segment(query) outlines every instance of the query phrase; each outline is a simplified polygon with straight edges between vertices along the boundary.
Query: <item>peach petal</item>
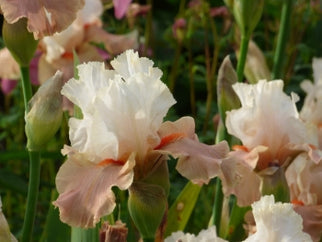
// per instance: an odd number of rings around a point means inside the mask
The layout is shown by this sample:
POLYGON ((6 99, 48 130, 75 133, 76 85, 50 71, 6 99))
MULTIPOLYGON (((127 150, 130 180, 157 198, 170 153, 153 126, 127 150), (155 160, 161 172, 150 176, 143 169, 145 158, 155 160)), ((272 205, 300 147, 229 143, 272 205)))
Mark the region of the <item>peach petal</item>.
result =
POLYGON ((245 153, 241 151, 237 151, 235 152, 231 152, 228 158, 223 160, 221 164, 222 174, 220 177, 222 181, 223 187, 223 191, 226 196, 233 194, 237 197, 237 204, 240 206, 248 206, 255 201, 259 200, 261 196, 260 191, 260 178, 253 170, 252 166, 244 161, 243 156, 245 156, 245 153))
POLYGON ((123 166, 116 164, 110 164, 106 166, 98 166, 85 160, 81 160, 80 155, 75 155, 71 154, 66 162, 63 164, 58 172, 56 179, 56 183, 57 189, 60 195, 57 200, 52 203, 59 208, 61 221, 75 227, 83 227, 85 228, 94 227, 101 217, 110 214, 113 210, 115 206, 115 196, 111 189, 114 185, 123 190, 127 189, 132 184, 133 178, 133 168, 135 164, 134 158, 132 155, 129 159, 123 166))
POLYGON ((174 122, 166 122, 162 124, 160 129, 158 132, 162 140, 163 137, 167 137, 172 134, 184 134, 182 138, 176 139, 169 143, 162 146, 158 151, 165 154, 170 154, 175 158, 179 158, 176 168, 183 176, 198 184, 207 184, 211 178, 217 177, 220 172, 220 166, 221 160, 225 158, 229 150, 228 144, 224 141, 215 145, 207 145, 199 142, 194 132, 194 122, 192 118, 188 117, 184 117, 174 122))
POLYGON ((311 205, 309 206, 295 206, 294 209, 298 214, 300 214, 303 220, 303 231, 309 234, 314 242, 318 242, 321 241, 322 235, 322 205, 311 205))
POLYGON ((84 4, 84 0, 71 0, 67 1, 63 0, 44 0, 40 1, 28 0, 20 1, 22 0, 0 0, 0 6, 5 18, 9 23, 13 23, 24 17, 28 18, 28 22, 27 27, 29 31, 34 33, 35 38, 38 39, 46 35, 51 35, 56 32, 60 32, 69 26, 73 22, 77 15, 77 11, 81 9, 84 4))
POLYGON ((107 32, 100 27, 96 25, 92 25, 90 26, 89 26, 85 33, 86 34, 85 39, 88 43, 89 42, 103 43, 105 48, 109 53, 113 55, 117 55, 128 49, 138 49, 139 45, 138 40, 138 32, 137 30, 133 30, 133 31, 126 34, 120 35, 122 34, 112 34, 107 32))

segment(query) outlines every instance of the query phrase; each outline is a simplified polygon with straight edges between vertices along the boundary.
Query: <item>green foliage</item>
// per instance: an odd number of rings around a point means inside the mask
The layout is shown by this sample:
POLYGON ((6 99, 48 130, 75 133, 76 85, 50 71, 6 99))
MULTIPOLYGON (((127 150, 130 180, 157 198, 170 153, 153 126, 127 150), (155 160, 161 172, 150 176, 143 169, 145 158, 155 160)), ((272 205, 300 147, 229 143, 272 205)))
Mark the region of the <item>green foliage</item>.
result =
MULTIPOLYGON (((210 144, 215 142, 217 127, 215 116, 219 113, 217 95, 218 70, 225 57, 230 54, 232 65, 236 70, 234 54, 239 42, 237 28, 231 13, 227 12, 222 15, 211 15, 214 8, 224 6, 223 1, 201 1, 201 6, 189 7, 188 1, 167 0, 163 1, 136 1, 144 4, 153 2, 151 16, 147 17, 139 16, 133 28, 137 29, 141 38, 141 55, 147 54, 163 72, 162 80, 171 88, 177 103, 168 113, 166 120, 174 120, 187 114, 195 118, 197 135, 200 141, 210 144), (173 36, 172 25, 177 18, 185 18, 187 25, 181 29, 182 38, 180 41, 173 36)), ((2 198, 4 212, 9 223, 12 232, 17 238, 20 234, 24 217, 28 179, 28 154, 26 150, 26 138, 24 134, 24 109, 20 79, 16 88, 9 94, 0 93, 0 194, 2 198)), ((282 66, 286 92, 297 92, 301 99, 297 104, 300 109, 303 102, 304 94, 299 85, 304 79, 312 79, 312 57, 322 57, 322 23, 320 9, 306 0, 294 1, 289 30, 289 37, 285 50, 286 59, 282 66)), ((209 221, 214 201, 215 181, 201 188, 190 183, 185 187, 187 181, 175 171, 175 160, 169 160, 170 191, 167 200, 169 206, 167 234, 179 229, 196 234, 206 227, 209 221), (179 214, 177 209, 183 201, 185 205, 179 214)), ((65 234, 70 234, 69 229, 58 220, 58 210, 50 205, 53 200, 52 194, 55 189, 55 176, 63 160, 60 151, 64 144, 68 144, 67 111, 61 128, 45 148, 41 150, 42 164, 40 183, 39 199, 33 237, 35 241, 52 241, 54 234, 59 232, 60 238, 56 237, 56 241, 70 240, 65 234)), ((265 57, 270 70, 273 66, 273 59, 277 41, 277 34, 280 22, 281 0, 269 0, 264 2, 262 16, 251 38, 259 46, 265 57)), ((139 237, 136 226, 128 215, 128 194, 124 191, 115 191, 118 205, 113 214, 114 218, 118 218, 127 223, 129 230, 128 241, 137 241, 139 237)), ((132 30, 127 19, 116 20, 113 14, 113 7, 105 10, 102 19, 104 29, 115 34, 127 33, 132 30)), ((246 209, 235 213, 231 222, 234 231, 238 231, 234 226, 242 221, 246 209)), ((234 106, 234 101, 228 93, 220 100, 225 102, 228 108, 234 106)), ((234 240, 237 233, 227 235, 229 239, 234 240)), ((37 90, 39 86, 33 86, 33 92, 37 90)))

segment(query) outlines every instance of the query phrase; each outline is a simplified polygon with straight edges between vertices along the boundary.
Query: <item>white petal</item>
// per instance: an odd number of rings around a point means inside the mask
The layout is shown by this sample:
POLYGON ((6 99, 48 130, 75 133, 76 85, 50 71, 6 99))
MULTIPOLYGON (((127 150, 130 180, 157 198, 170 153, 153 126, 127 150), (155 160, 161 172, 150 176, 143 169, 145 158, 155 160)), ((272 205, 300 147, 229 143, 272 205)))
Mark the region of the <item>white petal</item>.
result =
POLYGON ((93 101, 96 97, 97 93, 101 88, 109 86, 109 79, 114 78, 114 72, 105 69, 104 63, 94 62, 89 62, 91 63, 79 65, 78 68, 79 80, 73 78, 66 83, 63 88, 61 92, 66 97, 75 104, 81 108, 83 112, 92 112, 94 108, 93 105, 93 101))
POLYGON ((268 82, 262 80, 255 85, 251 85, 240 83, 235 84, 233 87, 240 99, 242 104, 241 108, 237 110, 233 110, 227 113, 226 125, 229 133, 239 138, 248 149, 252 149, 258 145, 268 146, 272 154, 276 154, 281 147, 288 143, 293 143, 298 144, 305 143, 307 133, 304 125, 299 119, 295 104, 295 96, 289 97, 283 91, 283 82, 279 80, 268 82))
POLYGON ((255 219, 257 232, 249 237, 244 241, 249 242, 257 242, 261 241, 268 242, 274 242, 278 241, 289 242, 307 242, 312 241, 310 236, 302 231, 303 229, 302 220, 301 216, 296 213, 293 209, 292 204, 286 203, 279 203, 281 202, 274 203, 274 195, 262 197, 259 201, 252 203, 253 214, 255 219))

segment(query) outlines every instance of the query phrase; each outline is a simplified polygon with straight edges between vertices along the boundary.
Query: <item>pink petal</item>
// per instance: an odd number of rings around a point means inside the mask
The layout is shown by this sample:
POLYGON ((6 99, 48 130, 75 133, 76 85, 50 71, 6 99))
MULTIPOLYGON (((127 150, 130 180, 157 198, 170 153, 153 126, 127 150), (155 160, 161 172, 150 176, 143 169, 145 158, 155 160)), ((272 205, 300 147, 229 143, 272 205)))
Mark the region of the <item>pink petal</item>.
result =
POLYGON ((160 147, 157 147, 157 151, 161 151, 161 153, 171 154, 175 158, 179 158, 176 168, 183 176, 191 180, 195 183, 201 184, 208 183, 210 179, 216 177, 220 172, 220 166, 221 160, 225 158, 229 150, 228 144, 224 141, 216 145, 207 145, 199 142, 194 132, 194 120, 189 117, 184 117, 175 122, 167 122, 163 123, 159 131, 162 141, 162 138, 172 134, 182 134, 182 136, 172 142, 166 143, 160 147))
POLYGON ((116 18, 119 19, 123 18, 124 17, 129 6, 132 0, 113 0, 114 8, 114 13, 116 18))
POLYGON ((322 232, 322 205, 311 205, 309 206, 295 206, 294 209, 297 213, 301 215, 303 220, 303 231, 311 235, 312 240, 317 242, 321 240, 322 232))
POLYGON ((3 79, 1 81, 1 89, 3 93, 7 95, 11 93, 16 86, 17 84, 17 80, 3 79))
POLYGON ((58 198, 53 204, 59 208, 60 212, 60 217, 63 222, 75 227, 83 227, 85 228, 94 227, 101 217, 110 214, 113 210, 115 206, 115 197, 111 189, 113 186, 117 186, 123 190, 127 189, 132 183, 133 179, 133 169, 135 161, 132 157, 123 165, 113 163, 106 165, 98 165, 81 159, 80 155, 70 155, 67 161, 63 164, 58 172, 56 179, 56 183, 57 189, 60 194, 58 198))
POLYGON ((51 35, 56 32, 60 32, 66 28, 75 20, 78 9, 79 11, 83 6, 85 1, 81 0, 54 0, 56 1, 48 0, 37 1, 31 0, 0 0, 0 6, 5 18, 9 23, 13 23, 24 17, 28 18, 28 22, 27 27, 30 32, 33 32, 36 39, 43 37, 45 35, 51 35))
POLYGON ((252 167, 247 163, 246 163, 242 157, 246 154, 238 150, 237 152, 231 152, 230 156, 222 162, 221 166, 222 172, 222 176, 220 176, 223 186, 223 191, 226 196, 233 194, 237 197, 237 204, 240 206, 249 206, 255 201, 259 200, 261 196, 260 189, 260 179, 258 175, 254 172, 252 167))
POLYGON ((114 34, 109 33, 100 27, 95 25, 90 25, 86 30, 85 35, 86 33, 85 39, 88 43, 89 42, 103 43, 105 48, 110 54, 115 55, 119 54, 123 52, 128 49, 138 49, 139 45, 138 40, 138 34, 137 30, 135 30, 127 34, 120 35, 114 34))

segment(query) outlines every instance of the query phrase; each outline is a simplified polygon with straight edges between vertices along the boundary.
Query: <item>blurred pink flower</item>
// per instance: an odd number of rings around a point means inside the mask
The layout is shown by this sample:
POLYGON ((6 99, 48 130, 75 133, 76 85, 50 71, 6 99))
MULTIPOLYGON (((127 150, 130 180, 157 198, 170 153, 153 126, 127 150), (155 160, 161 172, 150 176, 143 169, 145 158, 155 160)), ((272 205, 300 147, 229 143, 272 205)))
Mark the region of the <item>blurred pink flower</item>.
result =
POLYGON ((125 15, 129 7, 132 0, 113 0, 114 10, 115 17, 118 19, 122 19, 125 15))
POLYGON ((1 79, 1 89, 4 94, 7 95, 11 93, 13 91, 17 84, 17 80, 5 79, 1 79))
POLYGON ((73 21, 76 17, 77 11, 81 9, 84 3, 83 0, 54 0, 56 1, 48 0, 37 1, 31 0, 0 0, 0 6, 5 18, 8 23, 14 23, 20 19, 24 17, 28 19, 27 26, 28 30, 34 33, 34 37, 37 39, 41 38, 46 35, 51 35, 57 32, 60 32, 68 27, 73 21))
POLYGON ((0 50, 0 66, 5 66, 5 68, 0 68, 1 89, 3 93, 7 95, 11 93, 12 90, 16 87, 17 83, 17 81, 20 77, 20 72, 18 63, 16 62, 12 56, 7 48, 4 48, 0 50))
POLYGON ((127 18, 131 18, 147 14, 151 9, 151 6, 149 5, 141 5, 137 3, 131 3, 127 10, 126 15, 127 18))
POLYGON ((174 38, 178 39, 182 39, 183 37, 181 33, 180 32, 186 28, 187 23, 185 19, 183 18, 178 18, 178 20, 177 18, 172 26, 172 31, 174 38))
POLYGON ((67 80, 73 77, 73 69, 74 67, 73 58, 74 49, 81 63, 91 61, 104 61, 107 56, 105 55, 113 56, 120 53, 129 48, 138 48, 138 32, 135 30, 129 34, 121 35, 110 34, 103 29, 100 17, 103 11, 103 6, 100 0, 86 0, 84 7, 78 14, 76 20, 65 30, 52 36, 44 37, 40 44, 40 49, 43 51, 39 61, 39 72, 38 76, 41 83, 45 81, 57 71, 55 70, 61 70, 64 74, 64 80, 67 80), (107 52, 102 55, 102 52, 95 46, 91 43, 103 44, 107 52))
POLYGON ((161 70, 153 66, 153 62, 145 57, 140 58, 133 50, 129 50, 114 59, 111 63, 113 70, 106 70, 103 63, 92 62, 78 66, 80 80, 72 79, 66 83, 61 92, 82 110, 83 119, 70 118, 69 122, 71 147, 65 146, 62 153, 69 157, 59 170, 56 179, 56 184, 59 196, 54 205, 59 207, 61 220, 73 226, 89 228, 95 226, 101 217, 112 212, 115 206, 115 198, 111 188, 116 186, 123 190, 128 189, 134 180, 139 181, 145 178, 167 159, 168 154, 178 158, 177 169, 181 174, 196 183, 203 184, 218 174, 221 160, 225 157, 229 149, 226 142, 222 142, 216 145, 206 145, 199 142, 194 130, 194 120, 188 116, 173 122, 162 122, 168 110, 175 102, 174 98, 166 86, 160 79, 162 74, 161 70))
POLYGON ((229 15, 229 12, 226 6, 220 6, 222 7, 218 7, 212 8, 210 10, 210 16, 213 17, 221 16, 224 17, 229 15))

